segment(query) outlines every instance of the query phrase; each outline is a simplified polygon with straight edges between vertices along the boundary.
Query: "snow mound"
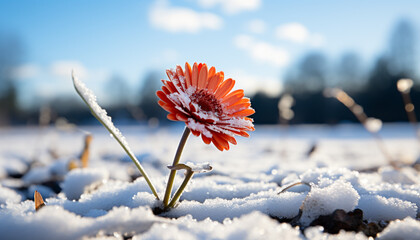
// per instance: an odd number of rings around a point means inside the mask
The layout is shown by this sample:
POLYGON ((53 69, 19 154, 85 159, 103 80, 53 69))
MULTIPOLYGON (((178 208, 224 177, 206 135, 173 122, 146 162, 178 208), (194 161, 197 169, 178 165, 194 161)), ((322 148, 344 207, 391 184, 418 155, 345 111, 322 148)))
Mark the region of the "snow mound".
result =
POLYGON ((94 184, 98 184, 108 179, 109 174, 106 170, 97 168, 98 169, 90 169, 86 168, 84 169, 76 169, 70 172, 66 177, 62 185, 63 191, 67 198, 71 200, 75 200, 79 199, 82 194, 86 191, 88 187, 94 184))
POLYGON ((68 172, 68 166, 70 159, 61 159, 55 161, 49 165, 45 166, 33 167, 35 168, 30 169, 28 173, 27 173, 23 176, 23 180, 26 185, 32 184, 36 184, 46 182, 52 180, 62 180, 68 172))
POLYGON ((52 178, 48 167, 35 167, 37 168, 32 168, 28 173, 24 175, 23 179, 22 179, 24 183, 28 185, 31 184, 35 184, 45 182, 52 178))
POLYGON ((268 215, 280 218, 292 218, 299 214, 299 208, 306 195, 297 193, 287 193, 279 194, 275 191, 263 191, 257 194, 252 194, 248 197, 244 198, 236 198, 229 200, 217 198, 215 199, 209 199, 201 203, 194 201, 182 201, 178 207, 165 214, 168 217, 176 217, 190 215, 195 219, 202 220, 209 218, 213 220, 221 222, 227 218, 233 218, 248 214, 254 211, 259 211, 268 215))
POLYGON ((189 215, 178 219, 177 222, 173 221, 172 224, 164 223, 154 225, 149 231, 142 235, 137 235, 132 239, 160 239, 164 240, 175 239, 233 239, 231 240, 238 239, 250 240, 257 239, 279 239, 279 235, 283 239, 288 239, 292 240, 303 239, 298 228, 294 228, 287 224, 278 224, 278 222, 259 212, 252 212, 239 218, 229 219, 225 219, 222 223, 210 220, 208 218, 202 221, 197 221, 189 215))
POLYGON ((2 232, 2 238, 7 239, 45 239, 46 235, 50 239, 80 239, 87 236, 96 237, 112 235, 116 232, 141 233, 146 231, 156 222, 165 222, 165 219, 155 217, 150 209, 146 207, 140 207, 135 209, 131 209, 124 207, 114 208, 105 215, 97 218, 82 217, 68 211, 59 206, 50 206, 46 205, 37 212, 30 212, 26 214, 18 214, 4 213, 0 214, 0 232, 2 232))
POLYGON ((403 239, 406 240, 415 240, 419 239, 420 229, 420 222, 415 220, 410 217, 408 217, 400 221, 399 220, 391 222, 385 230, 381 233, 379 235, 378 239, 383 240, 403 239))
POLYGON ((302 225, 307 226, 314 220, 319 216, 324 215, 331 214, 334 210, 338 209, 342 209, 347 212, 353 210, 357 205, 360 197, 357 191, 353 188, 351 184, 342 180, 334 181, 331 185, 325 187, 321 187, 313 185, 311 190, 307 196, 303 203, 302 214, 300 221, 301 221, 302 225))
POLYGON ((364 213, 364 218, 375 221, 384 220, 389 220, 402 219, 409 216, 415 218, 417 211, 417 207, 414 203, 396 198, 386 198, 381 196, 375 195, 362 195, 359 201, 358 209, 359 207, 364 213))
POLYGON ((0 206, 1 204, 12 203, 18 203, 20 202, 22 197, 17 193, 15 191, 8 188, 2 187, 0 184, 0 206))
POLYGON ((261 191, 273 190, 277 188, 277 184, 272 183, 256 182, 252 182, 246 183, 242 181, 238 180, 239 181, 227 180, 219 177, 211 176, 210 177, 193 179, 187 191, 183 194, 182 199, 191 200, 202 202, 208 199, 212 199, 219 198, 223 199, 244 198, 252 194, 256 194, 261 191))
POLYGON ((7 156, 7 154, 2 154, 4 155, 0 155, 0 180, 8 175, 21 174, 23 174, 28 168, 28 164, 26 163, 16 156, 7 156))
POLYGON ((343 230, 342 230, 337 234, 333 235, 326 233, 323 232, 323 227, 310 227, 305 230, 305 235, 308 240, 367 240, 368 238, 363 233, 359 232, 360 233, 351 232, 347 232, 343 230))
POLYGON ((397 170, 393 168, 388 166, 389 167, 383 167, 378 170, 382 178, 385 182, 393 183, 412 184, 419 184, 420 180, 415 176, 416 174, 415 172, 416 170, 412 168, 404 168, 397 170))

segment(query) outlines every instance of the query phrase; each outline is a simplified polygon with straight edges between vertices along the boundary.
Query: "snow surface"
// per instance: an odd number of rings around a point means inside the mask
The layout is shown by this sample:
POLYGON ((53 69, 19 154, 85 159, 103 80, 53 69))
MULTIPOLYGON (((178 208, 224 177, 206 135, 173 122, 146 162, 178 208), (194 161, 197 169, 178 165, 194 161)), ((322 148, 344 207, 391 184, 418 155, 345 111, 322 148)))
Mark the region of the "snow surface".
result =
POLYGON ((419 239, 420 226, 420 222, 409 217, 400 221, 400 220, 395 221, 391 222, 389 226, 380 234, 379 239, 383 240, 388 239, 395 239, 414 240, 419 239))
MULTIPOLYGON (((420 210, 420 174, 411 165, 418 157, 418 141, 409 125, 389 125, 385 124, 379 132, 388 150, 401 163, 401 168, 397 170, 391 167, 367 131, 360 125, 342 125, 334 127, 304 126, 286 128, 257 126, 249 139, 238 137, 238 145, 226 152, 221 152, 202 143, 200 138, 190 138, 184 150, 181 162, 199 169, 208 163, 214 168, 210 172, 196 173, 184 192, 177 207, 166 213, 154 214, 153 210, 162 205, 156 199, 135 166, 120 147, 103 127, 82 128, 92 133, 94 137, 91 146, 89 168, 68 170, 68 161, 76 159, 83 147, 84 133, 78 129, 64 131, 53 128, 28 128, 0 129, 0 231, 5 239, 122 239, 127 236, 137 239, 369 239, 362 233, 340 231, 337 235, 324 233, 322 227, 308 227, 303 230, 275 220, 292 220, 303 210, 298 225, 305 227, 320 216, 330 214, 337 209, 351 211, 357 208, 361 209, 367 222, 391 222, 378 236, 379 239, 417 239, 420 234, 420 224, 418 218, 420 210), (33 198, 35 189, 45 198, 46 206, 35 212, 33 198), (58 194, 50 185, 57 181, 61 190, 58 194), (281 193, 285 187, 297 182, 304 182, 281 193), (58 160, 51 153, 51 149, 58 155, 58 160), (315 150, 308 154, 309 149, 314 146, 315 150)), ((184 127, 180 125, 167 128, 125 127, 126 139, 135 147, 133 151, 152 179, 160 196, 163 195, 169 171, 167 167, 172 160, 184 127)), ((175 189, 183 181, 183 174, 180 170, 175 182, 175 189)))

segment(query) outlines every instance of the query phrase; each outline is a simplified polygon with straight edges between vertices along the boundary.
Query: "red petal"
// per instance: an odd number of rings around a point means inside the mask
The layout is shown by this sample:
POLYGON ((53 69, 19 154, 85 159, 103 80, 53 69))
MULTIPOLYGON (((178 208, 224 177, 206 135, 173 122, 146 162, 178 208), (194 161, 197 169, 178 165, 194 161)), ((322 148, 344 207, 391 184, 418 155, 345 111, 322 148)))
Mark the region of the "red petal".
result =
POLYGON ((201 136, 204 143, 208 145, 209 144, 211 143, 211 138, 209 138, 205 136, 202 134, 201 136))
POLYGON ((191 80, 192 72, 191 67, 187 61, 185 65, 185 70, 186 84, 186 88, 189 88, 192 84, 192 78, 191 80))
POLYGON ((226 108, 228 112, 232 112, 230 113, 232 114, 245 109, 251 106, 251 103, 239 103, 237 104, 236 104, 229 106, 226 108))
POLYGON ((218 144, 222 146, 223 149, 229 150, 229 143, 222 137, 217 134, 213 134, 213 139, 211 140, 215 140, 212 142, 217 142, 218 144))
POLYGON ((233 79, 229 78, 220 84, 219 88, 217 89, 215 93, 215 97, 219 99, 224 97, 233 87, 235 82, 233 79))
POLYGON ((213 138, 212 137, 212 141, 215 146, 221 151, 225 150, 224 149, 222 145, 213 138))
POLYGON ((226 134, 223 134, 222 137, 229 142, 235 145, 237 144, 237 142, 235 138, 226 134))
POLYGON ((218 72, 220 73, 217 73, 212 77, 209 79, 209 82, 207 88, 209 92, 214 93, 216 89, 217 89, 219 85, 223 80, 224 77, 223 72, 218 72))
POLYGON ((241 89, 234 91, 227 95, 223 98, 222 103, 227 106, 233 105, 234 104, 240 101, 244 96, 244 91, 241 89))
POLYGON ((174 108, 174 106, 169 105, 162 101, 158 101, 158 103, 162 108, 168 112, 172 113, 177 112, 176 108, 174 108))
POLYGON ((166 86, 162 86, 162 91, 167 95, 171 94, 171 93, 166 86))
POLYGON ((244 137, 249 137, 249 134, 246 132, 242 130, 233 130, 229 129, 228 131, 229 131, 237 135, 244 137))
POLYGON ((215 67, 211 67, 208 74, 208 78, 210 78, 214 76, 216 72, 216 71, 215 67))
POLYGON ((191 131, 193 135, 198 137, 200 134, 200 132, 195 130, 190 129, 192 130, 191 131))
POLYGON ((174 75, 172 71, 173 70, 168 70, 170 69, 166 70, 166 73, 169 79, 172 81, 174 77, 174 75))
POLYGON ((208 71, 206 63, 205 65, 204 63, 200 71, 198 81, 197 88, 198 90, 203 89, 206 87, 207 81, 208 71))
POLYGON ((192 86, 197 87, 198 83, 198 78, 199 72, 198 68, 197 63, 194 63, 192 73, 192 77, 191 82, 192 86))
POLYGON ((184 114, 179 112, 180 113, 176 113, 176 118, 180 121, 184 121, 184 122, 188 121, 188 116, 184 114))
MULTIPOLYGON (((176 69, 176 71, 179 77, 180 76, 181 76, 185 78, 184 72, 183 71, 181 67, 181 66, 178 65, 176 69)), ((180 79, 181 86, 184 91, 186 88, 186 84, 185 82, 187 81, 181 81, 180 79)))
POLYGON ((161 100, 167 103, 171 103, 172 102, 163 91, 157 91, 156 94, 161 100))
POLYGON ((177 119, 175 114, 173 113, 171 113, 167 115, 167 118, 170 120, 174 121, 178 121, 178 119, 177 119))
POLYGON ((173 93, 178 92, 174 85, 171 81, 165 81, 164 83, 167 88, 170 92, 171 93, 173 93))
POLYGON ((249 109, 245 109, 240 111, 233 114, 231 115, 234 117, 246 117, 255 113, 255 110, 251 108, 247 108, 249 109))

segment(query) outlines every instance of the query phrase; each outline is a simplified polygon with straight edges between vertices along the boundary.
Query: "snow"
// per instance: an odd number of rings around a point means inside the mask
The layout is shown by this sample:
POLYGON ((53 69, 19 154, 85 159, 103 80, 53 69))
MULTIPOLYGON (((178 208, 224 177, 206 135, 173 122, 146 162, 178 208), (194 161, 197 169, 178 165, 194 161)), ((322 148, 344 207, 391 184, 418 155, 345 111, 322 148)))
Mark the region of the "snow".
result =
MULTIPOLYGON (((342 231, 336 235, 326 233, 321 226, 309 226, 311 222, 321 216, 331 214, 337 209, 342 209, 346 212, 361 208, 365 222, 384 224, 384 230, 378 234, 378 239, 417 239, 420 232, 419 216, 420 208, 420 174, 411 165, 418 157, 418 143, 410 125, 391 125, 385 124, 379 132, 389 153, 396 159, 401 159, 399 170, 391 167, 368 132, 360 125, 342 125, 333 127, 315 126, 302 126, 285 128, 257 126, 250 138, 239 138, 237 145, 222 153, 207 145, 197 138, 190 138, 180 161, 198 172, 213 167, 212 171, 194 174, 176 208, 164 213, 157 211, 161 204, 150 191, 147 183, 130 160, 102 127, 80 127, 94 135, 91 146, 89 168, 68 170, 69 161, 76 159, 83 147, 84 132, 79 131, 30 128, 0 129, 0 231, 5 239, 64 239, 121 239, 126 238, 138 239, 369 239, 362 233, 342 231), (36 189, 43 197, 47 205, 36 212, 34 208, 33 195, 36 189), (52 191, 51 182, 57 182, 60 189, 59 193, 52 191), (59 156, 58 160, 47 153, 53 148, 59 156), (303 183, 281 192, 285 187, 298 182, 303 183), (301 228, 292 226, 289 221, 297 223, 301 228), (316 150, 307 154, 312 145, 316 150)), ((167 167, 171 162, 183 130, 183 125, 153 129, 140 126, 124 128, 127 140, 135 146, 133 153, 141 159, 155 185, 159 196, 163 195, 169 171, 167 167)), ((183 181, 183 174, 180 170, 175 180, 174 190, 183 181)))
POLYGON ((215 222, 209 219, 198 221, 193 218, 189 215, 179 218, 176 224, 161 223, 154 225, 146 234, 138 236, 134 239, 189 239, 242 239, 246 240, 259 239, 278 239, 280 235, 282 239, 291 239, 289 240, 302 239, 299 230, 290 226, 289 224, 279 224, 274 220, 259 212, 252 212, 240 218, 226 219, 222 222, 215 222))
POLYGON ((336 235, 334 235, 323 233, 323 228, 321 227, 312 227, 305 230, 305 235, 307 239, 314 240, 367 240, 368 238, 362 233, 361 232, 357 233, 352 232, 340 231, 340 233, 336 235))
POLYGON ((208 218, 212 219, 212 220, 221 222, 226 218, 240 217, 241 216, 256 210, 267 214, 271 216, 282 218, 291 218, 297 215, 299 211, 299 207, 304 199, 305 195, 294 193, 279 194, 275 191, 266 191, 243 198, 236 198, 229 200, 220 198, 212 199, 208 199, 201 203, 194 201, 183 201, 178 207, 167 213, 165 213, 165 216, 172 217, 184 216, 190 214, 194 219, 201 220, 208 218))
POLYGON ((9 213, 4 213, 0 214, 0 231, 5 239, 79 239, 85 236, 90 236, 112 234, 115 232, 128 232, 141 233, 147 230, 156 222, 161 222, 165 220, 156 218, 149 208, 142 207, 131 209, 124 207, 114 208, 106 215, 96 218, 81 217, 58 206, 45 206, 35 213, 32 212, 24 215, 17 215, 9 213))
POLYGON ((63 192, 69 200, 75 200, 79 199, 82 194, 90 188, 96 187, 100 184, 104 183, 108 179, 109 175, 106 170, 97 168, 98 169, 76 169, 70 172, 66 177, 62 185, 63 192))
POLYGON ((391 239, 395 239, 414 240, 418 239, 420 231, 420 222, 415 220, 410 217, 408 217, 400 221, 401 220, 399 220, 391 222, 387 228, 379 235, 379 239, 384 240, 391 239))
POLYGON ((359 203, 358 207, 364 211, 364 217, 367 219, 377 221, 384 220, 386 221, 398 219, 402 219, 409 216, 416 218, 418 208, 415 203, 414 203, 396 198, 386 198, 382 196, 376 195, 362 195, 359 203))
POLYGON ((14 191, 8 188, 2 187, 0 184, 0 206, 1 204, 12 203, 19 203, 21 200, 21 196, 14 191))
MULTIPOLYGON (((301 221, 304 226, 308 226, 313 220, 322 215, 326 215, 331 214, 334 210, 338 209, 342 209, 346 211, 350 211, 354 209, 357 205, 360 197, 356 190, 352 186, 349 182, 345 182, 342 180, 333 181, 328 181, 329 186, 323 187, 319 187, 315 185, 313 185, 311 190, 304 201, 303 204, 301 221)), ((321 182, 320 186, 321 186, 325 183, 321 182)))

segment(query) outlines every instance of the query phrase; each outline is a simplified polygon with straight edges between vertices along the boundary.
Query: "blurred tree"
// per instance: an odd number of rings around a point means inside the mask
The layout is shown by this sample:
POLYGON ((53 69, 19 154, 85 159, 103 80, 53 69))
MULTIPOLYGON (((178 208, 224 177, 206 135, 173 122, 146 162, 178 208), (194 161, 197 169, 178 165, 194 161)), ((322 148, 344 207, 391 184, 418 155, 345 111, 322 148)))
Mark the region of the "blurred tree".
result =
POLYGON ((295 116, 291 121, 291 123, 321 123, 325 122, 325 105, 326 103, 322 93, 327 83, 328 69, 327 60, 323 53, 317 52, 311 52, 304 56, 300 62, 287 75, 285 79, 285 92, 292 94, 296 101, 294 107, 295 116))
POLYGON ((382 92, 387 91, 391 88, 394 88, 396 83, 389 69, 390 63, 390 61, 387 57, 383 56, 378 58, 374 66, 369 75, 367 92, 382 92))
POLYGON ((359 94, 360 96, 360 105, 364 108, 367 115, 378 118, 385 122, 398 121, 405 119, 404 107, 401 96, 396 87, 396 81, 401 78, 390 71, 390 59, 385 56, 381 56, 376 62, 369 75, 367 88, 359 94))
POLYGON ((397 23, 391 35, 389 46, 389 50, 390 70, 394 75, 399 75, 406 78, 411 78, 414 76, 416 67, 416 36, 414 28, 411 22, 407 19, 403 19, 397 23))
POLYGON ((254 115, 252 115, 252 117, 257 124, 274 124, 278 123, 279 113, 278 105, 279 97, 271 97, 266 94, 267 93, 261 92, 257 92, 251 99, 252 106, 255 110, 256 111, 254 115))
POLYGON ((343 54, 335 67, 334 72, 334 76, 330 87, 338 87, 343 89, 347 91, 354 92, 361 90, 365 84, 365 80, 363 75, 363 71, 361 68, 361 60, 357 54, 353 52, 348 52, 343 54))
POLYGON ((156 95, 156 91, 160 90, 161 86, 160 81, 161 75, 155 72, 151 72, 146 75, 144 81, 140 91, 139 98, 139 106, 142 112, 142 117, 148 119, 154 118, 161 119, 165 119, 166 113, 157 103, 158 99, 156 95))
POLYGON ((23 51, 22 46, 20 40, 17 36, 10 34, 0 33, 0 125, 8 125, 12 123, 15 117, 18 112, 17 97, 16 83, 13 72, 14 68, 20 63, 23 51))
POLYGON ((307 53, 299 63, 292 71, 288 73, 285 79, 285 88, 286 92, 296 93, 311 92, 317 92, 321 91, 325 88, 327 73, 327 62, 326 57, 321 53, 317 52, 307 53))
POLYGON ((107 93, 111 103, 110 105, 113 107, 124 107, 130 104, 130 101, 132 97, 131 91, 125 78, 120 75, 116 74, 113 74, 107 82, 105 86, 105 92, 107 93))

